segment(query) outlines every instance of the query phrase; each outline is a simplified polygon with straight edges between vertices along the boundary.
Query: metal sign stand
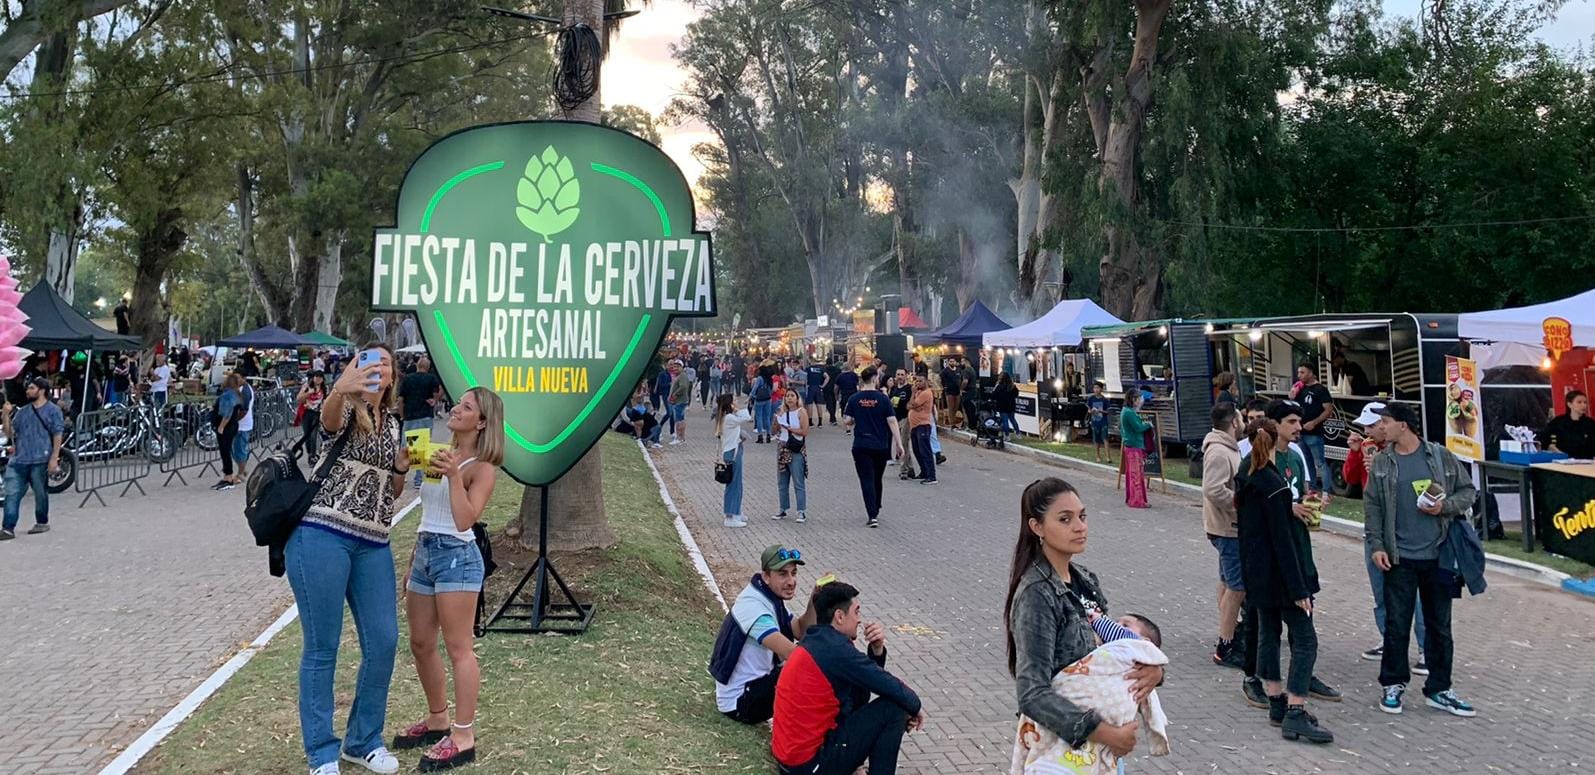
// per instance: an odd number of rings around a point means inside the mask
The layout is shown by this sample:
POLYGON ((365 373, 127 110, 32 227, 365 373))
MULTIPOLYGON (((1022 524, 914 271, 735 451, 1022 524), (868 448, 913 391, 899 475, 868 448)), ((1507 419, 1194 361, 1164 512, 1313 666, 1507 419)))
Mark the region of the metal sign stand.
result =
POLYGON ((489 632, 528 634, 554 633, 575 635, 584 633, 590 626, 595 606, 578 602, 575 595, 559 574, 548 555, 547 536, 549 524, 549 488, 545 485, 540 487, 542 497, 539 512, 539 540, 538 557, 491 617, 476 627, 477 637, 489 632), (536 580, 532 595, 532 602, 519 602, 525 588, 535 575, 536 580), (561 602, 551 601, 550 576, 562 595, 561 602), (500 624, 504 620, 527 622, 527 626, 511 626, 500 624))

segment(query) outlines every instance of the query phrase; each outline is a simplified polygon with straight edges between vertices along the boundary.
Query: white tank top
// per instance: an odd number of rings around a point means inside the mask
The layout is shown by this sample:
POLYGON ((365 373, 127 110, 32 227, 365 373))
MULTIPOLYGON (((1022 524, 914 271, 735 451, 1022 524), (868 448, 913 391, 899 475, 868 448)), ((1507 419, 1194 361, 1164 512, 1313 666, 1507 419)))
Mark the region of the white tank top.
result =
MULTIPOLYGON (((474 535, 471 530, 460 531, 456 529, 449 490, 450 485, 449 478, 445 476, 437 483, 423 481, 420 491, 422 519, 417 533, 428 533, 446 535, 466 541, 474 541, 474 535)), ((462 472, 477 459, 473 457, 462 463, 460 467, 462 472)))

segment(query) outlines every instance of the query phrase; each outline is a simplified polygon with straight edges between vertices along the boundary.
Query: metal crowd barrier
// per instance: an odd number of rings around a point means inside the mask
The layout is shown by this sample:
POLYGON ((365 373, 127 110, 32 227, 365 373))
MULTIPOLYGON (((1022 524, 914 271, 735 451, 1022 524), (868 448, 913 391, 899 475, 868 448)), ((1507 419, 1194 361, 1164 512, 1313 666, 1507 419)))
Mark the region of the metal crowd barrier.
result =
POLYGON ((219 454, 215 447, 214 431, 209 424, 209 415, 212 404, 209 400, 200 399, 173 404, 166 409, 166 427, 176 431, 178 444, 173 455, 160 463, 159 471, 168 475, 162 486, 168 486, 175 479, 187 485, 182 472, 187 469, 203 466, 196 476, 201 477, 212 471, 217 471, 219 454), (211 449, 206 449, 199 443, 201 435, 206 433, 209 437, 211 449))
POLYGON ((99 490, 124 484, 120 498, 134 488, 147 495, 138 481, 148 475, 152 467, 150 458, 145 454, 150 445, 152 428, 148 419, 136 410, 118 406, 80 414, 71 425, 67 442, 76 457, 74 491, 86 494, 78 508, 82 508, 92 498, 107 506, 99 490))

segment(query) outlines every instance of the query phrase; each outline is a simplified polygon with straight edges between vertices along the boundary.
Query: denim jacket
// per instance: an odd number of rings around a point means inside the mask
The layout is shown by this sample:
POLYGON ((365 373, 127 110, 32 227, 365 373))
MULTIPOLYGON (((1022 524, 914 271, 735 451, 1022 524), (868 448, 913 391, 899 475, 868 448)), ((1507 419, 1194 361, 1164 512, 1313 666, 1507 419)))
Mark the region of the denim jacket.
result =
MULTIPOLYGON (((1094 633, 1088 622, 1085 608, 1045 560, 1039 560, 1025 572, 1014 594, 1009 624, 1013 636, 1016 657, 1015 674, 1018 711, 1054 733, 1073 747, 1080 747, 1101 722, 1095 711, 1080 707, 1054 693, 1051 683, 1057 671, 1090 653, 1096 646, 1094 633)), ((1107 603, 1095 574, 1072 562, 1070 569, 1076 591, 1087 599, 1095 601, 1102 612, 1106 612, 1107 603)))
MULTIPOLYGON (((1413 492, 1398 493, 1399 471, 1393 446, 1387 446, 1375 459, 1364 501, 1365 519, 1365 543, 1369 553, 1384 551, 1392 564, 1399 564, 1396 530, 1395 503, 1398 497, 1415 498, 1413 492)), ((1467 469, 1462 462, 1440 444, 1424 441, 1422 446, 1433 480, 1442 484, 1446 494, 1437 519, 1449 520, 1464 516, 1470 512, 1477 498, 1477 490, 1467 469)), ((1442 542, 1449 532, 1442 531, 1442 542)))

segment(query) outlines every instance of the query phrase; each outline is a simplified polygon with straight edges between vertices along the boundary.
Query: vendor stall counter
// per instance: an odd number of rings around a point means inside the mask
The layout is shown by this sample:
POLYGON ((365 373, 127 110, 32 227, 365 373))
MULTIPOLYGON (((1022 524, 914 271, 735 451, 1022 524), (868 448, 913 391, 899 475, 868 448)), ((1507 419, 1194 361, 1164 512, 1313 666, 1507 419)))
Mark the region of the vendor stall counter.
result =
POLYGON ((1542 544, 1548 551, 1595 565, 1595 462, 1575 463, 1540 463, 1531 466, 1536 526, 1542 544))

